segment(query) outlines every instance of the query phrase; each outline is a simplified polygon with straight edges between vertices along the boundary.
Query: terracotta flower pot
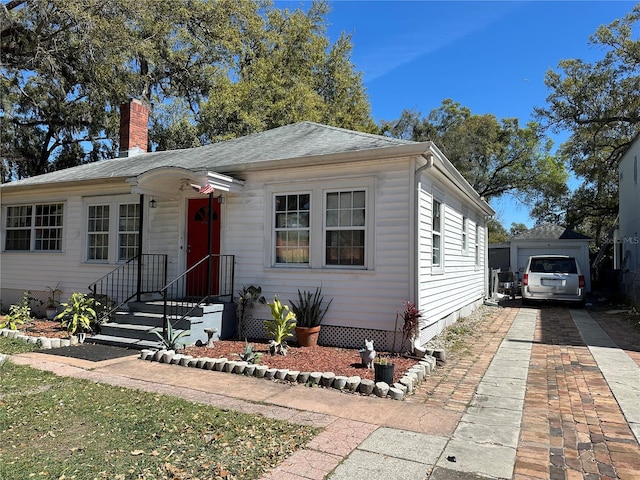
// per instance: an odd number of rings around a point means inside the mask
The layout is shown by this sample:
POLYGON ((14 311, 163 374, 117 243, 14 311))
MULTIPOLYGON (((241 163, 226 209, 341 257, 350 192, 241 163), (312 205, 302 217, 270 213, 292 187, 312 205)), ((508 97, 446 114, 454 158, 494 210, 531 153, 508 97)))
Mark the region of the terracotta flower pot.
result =
POLYGON ((307 347, 316 346, 321 326, 317 326, 315 327, 295 327, 297 342, 300 347, 307 347))

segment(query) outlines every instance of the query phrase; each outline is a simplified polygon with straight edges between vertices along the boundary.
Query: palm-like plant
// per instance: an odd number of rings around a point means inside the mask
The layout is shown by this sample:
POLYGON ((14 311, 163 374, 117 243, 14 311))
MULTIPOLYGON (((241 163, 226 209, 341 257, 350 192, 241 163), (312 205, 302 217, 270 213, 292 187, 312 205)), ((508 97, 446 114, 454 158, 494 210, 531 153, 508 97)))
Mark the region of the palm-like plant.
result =
POLYGON ((283 305, 275 295, 273 302, 267 304, 270 307, 273 320, 265 320, 265 329, 268 335, 272 339, 270 343, 270 354, 276 353, 286 355, 287 346, 286 339, 293 337, 292 333, 296 325, 296 315, 290 310, 288 305, 283 305))
MULTIPOLYGON (((191 330, 174 330, 172 325, 170 321, 167 321, 166 336, 164 336, 162 331, 155 330, 151 330, 159 339, 167 350, 175 350, 179 349, 179 345, 178 341, 184 336, 189 334, 191 330)), ((183 343, 183 347, 185 346, 183 343)))
POLYGON ((63 327, 72 335, 79 331, 82 332, 91 330, 92 324, 96 322, 97 318, 96 309, 100 304, 89 295, 79 292, 74 292, 66 303, 60 304, 63 308, 62 312, 55 317, 56 320, 60 320, 63 327))

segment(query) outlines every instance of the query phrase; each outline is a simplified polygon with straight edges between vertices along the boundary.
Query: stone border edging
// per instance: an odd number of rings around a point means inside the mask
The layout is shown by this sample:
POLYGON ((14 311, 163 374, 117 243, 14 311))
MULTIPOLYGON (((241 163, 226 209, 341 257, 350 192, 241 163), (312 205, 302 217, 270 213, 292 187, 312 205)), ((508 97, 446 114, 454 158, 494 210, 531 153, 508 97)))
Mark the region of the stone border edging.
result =
MULTIPOLYGON (((190 367, 244 375, 259 378, 284 381, 312 386, 317 386, 366 395, 374 395, 381 398, 390 398, 396 400, 403 400, 405 396, 413 394, 416 387, 436 368, 436 356, 444 361, 444 351, 433 351, 433 355, 427 354, 412 367, 407 372, 397 383, 389 385, 385 382, 376 382, 356 376, 351 377, 337 376, 332 372, 303 372, 285 369, 270 368, 265 365, 250 364, 244 361, 235 361, 224 358, 194 357, 177 353, 173 350, 160 350, 142 349, 140 355, 141 359, 190 367)), ((30 336, 22 334, 19 330, 4 329, 0 329, 0 336, 19 339, 28 343, 39 344, 41 349, 46 349, 66 347, 78 344, 77 337, 73 336, 69 339, 30 336)))
POLYGON ((273 380, 279 380, 311 386, 317 386, 366 395, 374 395, 381 398, 390 398, 396 400, 403 400, 406 395, 413 394, 416 386, 420 384, 436 367, 436 357, 427 354, 412 367, 408 371, 397 383, 390 385, 384 382, 376 382, 356 376, 349 377, 343 376, 337 376, 332 372, 302 372, 293 370, 269 368, 265 365, 251 364, 245 361, 236 361, 225 358, 196 357, 177 353, 173 350, 162 350, 142 349, 139 358, 143 360, 189 367, 248 376, 273 380))
POLYGON ((79 343, 77 337, 73 336, 69 339, 43 337, 45 336, 37 337, 22 334, 19 330, 13 330, 5 328, 0 330, 0 336, 5 336, 5 337, 18 339, 32 344, 39 344, 41 349, 46 349, 66 347, 75 345, 79 343))

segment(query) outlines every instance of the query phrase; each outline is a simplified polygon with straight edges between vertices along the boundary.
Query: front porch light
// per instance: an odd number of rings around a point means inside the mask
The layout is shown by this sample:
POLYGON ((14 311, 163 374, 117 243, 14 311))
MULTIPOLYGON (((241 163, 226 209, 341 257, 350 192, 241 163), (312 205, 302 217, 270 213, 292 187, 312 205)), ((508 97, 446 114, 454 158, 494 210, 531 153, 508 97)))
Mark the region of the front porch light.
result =
POLYGON ((157 206, 157 202, 153 196, 149 202, 149 208, 156 208, 157 206))

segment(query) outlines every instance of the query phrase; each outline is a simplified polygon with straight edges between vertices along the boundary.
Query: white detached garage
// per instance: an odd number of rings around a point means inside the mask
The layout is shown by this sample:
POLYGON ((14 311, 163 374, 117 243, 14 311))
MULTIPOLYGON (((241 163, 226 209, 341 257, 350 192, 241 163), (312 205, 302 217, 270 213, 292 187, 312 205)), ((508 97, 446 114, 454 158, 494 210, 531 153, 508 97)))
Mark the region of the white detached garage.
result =
POLYGON ((558 225, 546 224, 534 228, 521 233, 511 238, 510 243, 510 261, 514 271, 518 273, 520 279, 530 256, 537 255, 565 255, 575 257, 584 271, 587 292, 591 291, 590 274, 589 245, 591 238, 558 225))

